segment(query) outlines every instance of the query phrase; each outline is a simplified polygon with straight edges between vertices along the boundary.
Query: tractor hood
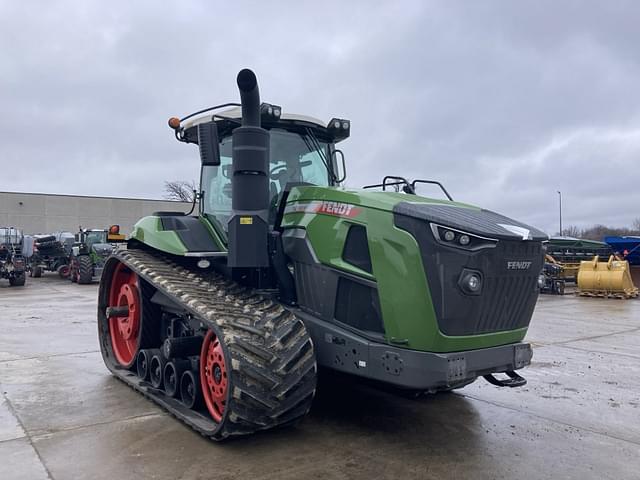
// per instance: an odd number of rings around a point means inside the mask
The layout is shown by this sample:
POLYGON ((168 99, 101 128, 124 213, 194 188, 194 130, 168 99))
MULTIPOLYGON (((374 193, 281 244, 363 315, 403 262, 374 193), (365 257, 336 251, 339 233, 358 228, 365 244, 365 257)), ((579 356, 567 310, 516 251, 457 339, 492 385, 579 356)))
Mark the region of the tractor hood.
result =
POLYGON ((97 243, 92 245, 92 249, 98 256, 105 257, 109 255, 113 252, 113 247, 111 244, 105 243, 97 243))
POLYGON ((543 241, 549 239, 545 233, 536 228, 491 211, 467 204, 394 192, 384 192, 368 190, 353 190, 329 187, 302 186, 293 188, 287 200, 287 208, 284 214, 301 212, 310 202, 318 213, 333 209, 339 209, 342 204, 385 211, 398 215, 421 219, 427 222, 464 231, 481 236, 498 239, 543 241))
POLYGON ((436 204, 414 203, 406 201, 398 203, 393 209, 394 214, 416 218, 445 227, 449 227, 482 236, 508 240, 526 240, 543 241, 549 239, 545 233, 533 227, 488 210, 461 206, 452 203, 448 204, 436 204))

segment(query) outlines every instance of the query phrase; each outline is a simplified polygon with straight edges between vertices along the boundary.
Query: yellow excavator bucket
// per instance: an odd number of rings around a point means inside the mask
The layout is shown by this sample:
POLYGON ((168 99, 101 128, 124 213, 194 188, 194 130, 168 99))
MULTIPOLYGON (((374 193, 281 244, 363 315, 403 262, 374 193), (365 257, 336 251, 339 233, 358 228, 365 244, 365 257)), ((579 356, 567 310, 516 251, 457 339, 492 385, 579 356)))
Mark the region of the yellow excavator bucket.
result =
POLYGON ((626 298, 637 297, 639 293, 638 289, 634 284, 630 272, 629 261, 617 259, 613 254, 606 262, 600 262, 598 255, 589 261, 581 261, 577 277, 578 292, 580 295, 591 296, 614 297, 626 298))

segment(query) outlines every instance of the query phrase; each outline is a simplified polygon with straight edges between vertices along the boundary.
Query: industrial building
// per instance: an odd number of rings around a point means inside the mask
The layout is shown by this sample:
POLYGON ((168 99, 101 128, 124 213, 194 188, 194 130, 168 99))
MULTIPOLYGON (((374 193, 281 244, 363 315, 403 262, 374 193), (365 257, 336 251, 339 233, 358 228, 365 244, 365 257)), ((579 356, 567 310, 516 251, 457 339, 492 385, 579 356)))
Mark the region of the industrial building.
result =
POLYGON ((58 231, 67 231, 76 232, 80 225, 84 228, 106 228, 111 225, 119 224, 123 233, 129 233, 138 219, 157 211, 190 211, 191 203, 163 200, 124 198, 13 192, 0 192, 0 226, 11 226, 21 229, 25 234, 46 233, 58 231))

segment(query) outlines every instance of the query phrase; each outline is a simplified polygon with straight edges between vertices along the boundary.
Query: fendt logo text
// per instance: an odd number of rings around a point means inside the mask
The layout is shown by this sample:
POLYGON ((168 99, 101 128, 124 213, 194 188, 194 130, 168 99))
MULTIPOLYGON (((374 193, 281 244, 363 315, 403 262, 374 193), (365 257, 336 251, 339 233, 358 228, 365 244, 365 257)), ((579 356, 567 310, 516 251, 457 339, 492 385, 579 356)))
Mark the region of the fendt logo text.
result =
POLYGON ((508 261, 507 264, 507 269, 512 270, 525 270, 529 269, 532 263, 531 261, 508 261))

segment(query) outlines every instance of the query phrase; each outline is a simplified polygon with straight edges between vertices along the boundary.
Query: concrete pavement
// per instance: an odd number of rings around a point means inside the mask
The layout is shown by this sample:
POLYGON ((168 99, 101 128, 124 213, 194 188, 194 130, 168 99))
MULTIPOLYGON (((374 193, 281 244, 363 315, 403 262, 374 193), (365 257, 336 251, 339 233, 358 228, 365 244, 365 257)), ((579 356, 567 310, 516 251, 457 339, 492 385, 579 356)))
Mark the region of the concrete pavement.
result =
POLYGON ((9 288, 7 281, 0 284, 0 479, 217 479, 250 478, 255 479, 486 478, 640 479, 640 300, 607 300, 590 298, 541 296, 527 340, 534 343, 534 362, 523 373, 530 383, 521 389, 499 389, 480 380, 455 393, 413 399, 367 386, 342 376, 323 376, 311 414, 297 426, 218 444, 206 440, 115 379, 105 369, 98 348, 95 316, 97 285, 77 285, 48 274, 40 279, 28 278, 26 288, 9 288))

